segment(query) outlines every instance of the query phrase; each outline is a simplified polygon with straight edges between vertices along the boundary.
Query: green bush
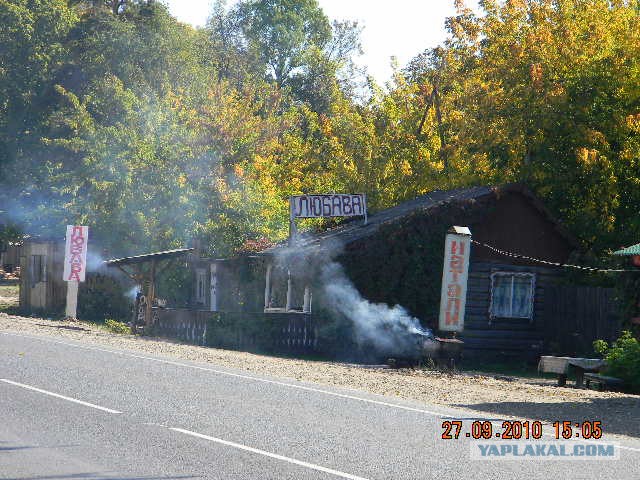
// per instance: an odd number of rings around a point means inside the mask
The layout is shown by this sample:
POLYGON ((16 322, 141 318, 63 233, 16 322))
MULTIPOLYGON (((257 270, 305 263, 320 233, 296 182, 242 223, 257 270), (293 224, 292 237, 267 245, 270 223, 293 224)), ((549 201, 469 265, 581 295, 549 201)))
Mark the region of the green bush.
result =
POLYGON ((124 323, 111 319, 107 319, 105 322, 105 328, 113 333, 120 334, 131 334, 131 328, 124 323))
POLYGON ((606 374, 623 379, 630 387, 635 392, 640 392, 640 342, 634 337, 630 331, 623 331, 621 336, 610 346, 604 340, 596 340, 593 344, 594 350, 603 356, 607 363, 606 374))
POLYGON ((129 320, 131 316, 131 300, 127 298, 125 288, 118 280, 105 275, 94 273, 90 273, 87 277, 87 281, 80 284, 78 296, 78 304, 77 315, 79 319, 100 322, 107 317, 121 321, 129 320))

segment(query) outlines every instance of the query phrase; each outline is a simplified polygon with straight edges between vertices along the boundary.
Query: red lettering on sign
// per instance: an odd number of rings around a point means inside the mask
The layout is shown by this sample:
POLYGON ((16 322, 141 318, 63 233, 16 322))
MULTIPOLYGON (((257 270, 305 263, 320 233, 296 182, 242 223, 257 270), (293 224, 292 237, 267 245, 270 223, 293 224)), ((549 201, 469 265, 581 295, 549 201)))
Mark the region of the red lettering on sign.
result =
POLYGON ((67 281, 80 281, 80 275, 84 268, 82 256, 85 251, 86 240, 83 234, 83 230, 81 226, 74 226, 71 232, 71 236, 69 244, 69 255, 70 271, 67 281))
POLYGON ((464 255, 465 247, 465 243, 460 241, 453 240, 451 243, 451 254, 454 255, 464 255))
POLYGON ((461 296, 462 287, 460 285, 456 284, 449 284, 448 287, 447 295, 450 297, 455 297, 457 298, 461 296))
POLYGON ((460 305, 460 298, 449 298, 447 302, 447 306, 445 314, 445 323, 448 325, 454 325, 459 323, 460 305))

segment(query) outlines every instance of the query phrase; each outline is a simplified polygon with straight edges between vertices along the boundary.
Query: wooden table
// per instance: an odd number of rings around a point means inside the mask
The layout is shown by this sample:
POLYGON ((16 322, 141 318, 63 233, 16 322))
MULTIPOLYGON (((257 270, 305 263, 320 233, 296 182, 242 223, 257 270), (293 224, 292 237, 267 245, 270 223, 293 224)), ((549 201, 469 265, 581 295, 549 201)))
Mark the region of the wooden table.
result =
POLYGON ((576 377, 576 387, 581 388, 583 385, 585 372, 597 372, 605 365, 605 361, 601 359, 566 357, 542 356, 538 366, 538 370, 547 373, 554 373, 558 374, 558 386, 565 386, 568 373, 571 368, 575 369, 576 377))

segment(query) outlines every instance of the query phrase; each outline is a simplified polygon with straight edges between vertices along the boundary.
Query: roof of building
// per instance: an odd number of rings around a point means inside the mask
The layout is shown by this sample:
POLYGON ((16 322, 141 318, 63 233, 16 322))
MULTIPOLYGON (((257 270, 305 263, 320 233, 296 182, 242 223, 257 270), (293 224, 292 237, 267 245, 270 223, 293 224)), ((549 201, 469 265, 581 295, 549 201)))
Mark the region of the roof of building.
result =
MULTIPOLYGON (((326 243, 330 243, 334 240, 344 245, 372 236, 383 225, 392 223, 417 212, 433 210, 441 206, 454 202, 459 203, 478 200, 485 197, 515 192, 523 195, 528 198, 532 205, 545 216, 568 243, 574 247, 578 247, 578 242, 550 213, 538 198, 524 185, 516 183, 497 186, 482 186, 468 187, 449 190, 436 190, 390 208, 369 215, 367 223, 360 219, 351 220, 343 223, 334 228, 318 233, 309 233, 299 234, 296 240, 296 248, 314 248, 326 243)), ((271 254, 287 245, 282 243, 264 250, 258 254, 271 254)))
POLYGON ((613 255, 624 255, 629 256, 636 255, 640 255, 640 243, 627 247, 613 252, 613 255))
POLYGON ((194 250, 193 248, 177 249, 158 252, 154 252, 140 255, 120 258, 105 261, 106 266, 135 264, 148 262, 154 260, 164 260, 174 258, 185 255, 194 250))

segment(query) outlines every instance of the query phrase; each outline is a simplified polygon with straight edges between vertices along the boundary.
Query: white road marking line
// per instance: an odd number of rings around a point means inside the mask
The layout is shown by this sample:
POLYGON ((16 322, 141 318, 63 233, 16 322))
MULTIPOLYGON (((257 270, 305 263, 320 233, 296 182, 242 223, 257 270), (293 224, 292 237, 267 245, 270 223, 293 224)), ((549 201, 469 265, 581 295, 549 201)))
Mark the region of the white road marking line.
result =
MULTIPOLYGON (((194 369, 240 378, 292 388, 324 394, 342 398, 394 408, 409 411, 426 414, 442 418, 450 418, 454 419, 460 416, 450 415, 439 412, 416 408, 344 394, 333 392, 327 390, 260 378, 247 375, 238 374, 204 367, 139 355, 132 354, 120 351, 91 347, 47 339, 42 337, 17 334, 9 332, 0 332, 2 334, 69 346, 88 350, 105 352, 125 356, 194 369)), ((629 447, 620 445, 619 448, 640 453, 640 448, 629 447)), ((477 417, 480 418, 489 418, 487 417, 477 417)))
POLYGON ((414 412, 430 415, 443 418, 453 418, 452 416, 439 412, 423 409, 400 405, 392 403, 365 398, 353 395, 343 394, 322 389, 261 378, 248 375, 239 374, 215 369, 145 356, 132 354, 120 351, 84 346, 41 338, 36 336, 21 335, 7 332, 0 332, 2 334, 15 336, 64 345, 84 349, 104 352, 171 365, 189 368, 239 378, 287 387, 316 393, 320 393, 341 398, 394 408, 414 412))
POLYGON ((258 449, 233 442, 187 430, 179 428, 169 428, 170 430, 203 439, 242 450, 272 458, 329 474, 351 480, 368 480, 368 479, 339 471, 325 467, 284 456, 258 449))
POLYGON ((45 390, 34 387, 9 380, 5 379, 0 379, 0 382, 2 382, 16 386, 34 391, 58 398, 72 402, 89 407, 110 413, 119 414, 123 412, 103 407, 90 403, 68 397, 45 390))

